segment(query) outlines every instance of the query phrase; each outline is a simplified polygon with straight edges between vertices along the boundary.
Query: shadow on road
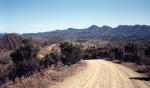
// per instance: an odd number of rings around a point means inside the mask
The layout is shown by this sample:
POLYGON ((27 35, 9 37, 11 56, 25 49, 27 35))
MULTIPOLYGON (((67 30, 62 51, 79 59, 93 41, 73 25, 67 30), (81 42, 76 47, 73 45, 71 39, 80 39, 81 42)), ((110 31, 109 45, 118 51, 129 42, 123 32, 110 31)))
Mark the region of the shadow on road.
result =
POLYGON ((146 81, 150 81, 150 77, 131 77, 128 79, 140 80, 146 81))

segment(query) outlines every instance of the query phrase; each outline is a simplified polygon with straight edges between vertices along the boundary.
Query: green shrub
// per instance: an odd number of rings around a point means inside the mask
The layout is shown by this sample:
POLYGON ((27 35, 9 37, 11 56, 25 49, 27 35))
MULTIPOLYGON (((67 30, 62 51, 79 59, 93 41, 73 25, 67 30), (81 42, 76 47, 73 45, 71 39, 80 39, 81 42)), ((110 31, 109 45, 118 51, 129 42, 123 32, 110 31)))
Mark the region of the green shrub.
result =
POLYGON ((40 60, 40 67, 43 68, 48 68, 49 65, 51 68, 51 65, 55 65, 56 68, 59 60, 60 62, 60 56, 61 54, 57 51, 52 51, 51 53, 46 55, 45 57, 40 60))
POLYGON ((94 59, 107 58, 109 53, 108 52, 106 48, 102 48, 100 47, 96 48, 94 47, 90 47, 92 48, 88 48, 84 50, 83 57, 85 59, 94 59))
POLYGON ((61 42, 60 49, 61 47, 62 58, 61 59, 63 64, 65 65, 69 65, 69 66, 78 62, 79 62, 82 57, 82 53, 83 45, 82 47, 81 43, 79 43, 71 41, 66 41, 62 43, 61 42))
POLYGON ((12 60, 14 65, 16 69, 16 75, 20 77, 23 76, 21 75, 27 76, 31 74, 37 70, 38 66, 37 54, 39 51, 39 47, 35 44, 37 43, 34 43, 32 39, 28 38, 30 39, 24 39, 22 42, 21 46, 13 52, 12 52, 10 56, 12 57, 12 60))
POLYGON ((128 43, 124 48, 124 59, 125 61, 136 62, 136 61, 138 58, 137 54, 138 48, 136 44, 132 43, 128 43))
POLYGON ((5 83, 7 77, 7 73, 6 69, 0 69, 0 85, 4 83, 5 83))
POLYGON ((147 46, 144 52, 145 52, 144 62, 144 66, 145 64, 150 72, 150 45, 148 46, 147 46))
POLYGON ((0 64, 4 64, 2 65, 7 64, 11 61, 11 58, 8 56, 4 57, 0 57, 0 64))
POLYGON ((96 59, 98 56, 98 52, 97 48, 88 48, 84 50, 83 57, 86 59, 96 59))
POLYGON ((113 48, 109 49, 109 57, 112 61, 114 59, 121 60, 122 60, 123 54, 123 50, 119 47, 111 47, 113 48))
POLYGON ((145 51, 145 55, 149 57, 150 57, 150 45, 146 47, 145 51))

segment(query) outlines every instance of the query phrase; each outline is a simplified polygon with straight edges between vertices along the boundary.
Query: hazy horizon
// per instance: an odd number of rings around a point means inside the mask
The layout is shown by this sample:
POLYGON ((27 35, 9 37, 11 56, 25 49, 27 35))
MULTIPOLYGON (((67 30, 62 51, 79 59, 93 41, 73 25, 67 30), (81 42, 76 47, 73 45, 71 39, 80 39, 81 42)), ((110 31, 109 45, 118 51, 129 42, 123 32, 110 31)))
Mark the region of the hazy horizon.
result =
MULTIPOLYGON (((28 33, 26 34, 30 33, 28 34, 33 33, 37 33, 50 32, 60 30, 66 30, 70 28, 77 29, 78 30, 79 29, 83 29, 83 30, 92 26, 94 26, 92 25, 90 25, 90 26, 82 28, 75 28, 71 27, 64 29, 59 28, 61 29, 55 29, 47 31, 45 31, 39 32, 41 31, 33 32, 21 32, 23 33, 15 32, 0 32, 1 33, 7 34, 12 33, 20 34, 24 34, 28 33)), ((118 25, 114 27, 107 25, 98 26, 98 25, 93 25, 95 26, 101 27, 106 26, 110 27, 115 28, 122 25, 123 24, 119 25, 118 25)), ((130 26, 141 25, 150 26, 150 25, 140 24, 136 24, 132 25, 123 25, 126 26, 130 26)))
POLYGON ((116 27, 119 25, 134 25, 138 24, 143 25, 150 25, 149 17, 150 15, 150 0, 98 0, 49 0, 0 0, 0 33, 33 33, 51 31, 59 29, 59 30, 64 29, 71 28, 75 28, 79 29, 86 28, 92 25, 103 26, 103 25, 107 25, 112 27, 116 27))

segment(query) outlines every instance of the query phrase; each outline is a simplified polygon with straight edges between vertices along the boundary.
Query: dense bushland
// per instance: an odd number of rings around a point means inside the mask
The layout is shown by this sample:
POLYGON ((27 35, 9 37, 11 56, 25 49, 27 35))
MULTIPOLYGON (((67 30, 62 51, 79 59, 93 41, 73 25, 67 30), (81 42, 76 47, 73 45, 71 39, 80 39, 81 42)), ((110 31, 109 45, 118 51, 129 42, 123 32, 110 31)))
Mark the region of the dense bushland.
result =
POLYGON ((27 39, 24 39, 21 44, 20 47, 15 50, 11 53, 10 57, 6 57, 1 59, 0 61, 2 66, 6 68, 1 69, 0 72, 0 78, 1 84, 7 80, 8 79, 13 80, 15 83, 15 78, 17 77, 28 76, 32 75, 35 71, 38 71, 38 67, 39 63, 37 58, 37 54, 39 51, 40 50, 38 45, 35 43, 34 42, 31 38, 27 39))
POLYGON ((38 53, 40 50, 39 45, 34 41, 30 38, 26 39, 24 39, 21 44, 20 47, 15 50, 11 53, 10 57, 0 58, 0 66, 1 64, 5 65, 5 68, 1 69, 0 70, 0 84, 2 84, 6 82, 8 80, 12 80, 14 83, 16 78, 21 78, 22 76, 26 77, 30 76, 34 73, 37 72, 42 71, 42 70, 52 66, 57 67, 58 63, 59 63, 63 64, 60 66, 66 65, 70 66, 71 65, 77 63, 81 60, 82 56, 82 50, 83 46, 79 43, 71 41, 66 41, 60 44, 60 50, 62 51, 54 50, 53 50, 43 58, 42 59, 38 59, 37 57, 38 53))
POLYGON ((93 59, 108 58, 108 60, 118 60, 121 62, 132 62, 146 66, 149 71, 150 69, 150 45, 146 44, 147 45, 138 45, 134 43, 128 43, 123 46, 105 45, 107 46, 101 47, 93 47, 84 49, 82 44, 77 42, 69 41, 62 42, 60 45, 59 50, 53 50, 48 54, 43 57, 45 58, 39 59, 37 57, 38 53, 40 50, 39 45, 35 41, 30 38, 28 39, 24 39, 19 47, 11 53, 10 57, 1 57, 0 60, 0 85, 5 83, 8 80, 13 80, 15 83, 15 79, 17 78, 21 78, 22 76, 27 77, 27 76, 31 76, 33 73, 42 71, 42 70, 52 66, 54 67, 58 67, 58 64, 61 64, 61 66, 65 65, 70 66, 79 62, 82 58, 87 59, 93 59))
POLYGON ((107 45, 104 47, 91 47, 84 50, 84 54, 83 55, 84 59, 93 59, 108 58, 108 60, 118 60, 121 62, 119 63, 124 62, 131 62, 135 63, 139 65, 143 65, 146 66, 149 71, 150 71, 150 45, 148 44, 142 45, 138 45, 135 43, 128 43, 126 44, 121 46, 117 45, 107 45))

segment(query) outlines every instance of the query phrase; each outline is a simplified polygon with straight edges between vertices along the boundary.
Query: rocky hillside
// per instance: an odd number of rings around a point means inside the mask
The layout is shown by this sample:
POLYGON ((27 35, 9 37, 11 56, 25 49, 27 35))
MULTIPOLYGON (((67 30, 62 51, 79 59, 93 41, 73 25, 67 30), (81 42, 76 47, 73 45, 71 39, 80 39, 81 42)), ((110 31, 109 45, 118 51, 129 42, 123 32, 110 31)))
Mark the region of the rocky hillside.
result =
POLYGON ((4 49, 5 50, 9 50, 16 49, 21 43, 22 38, 17 34, 1 34, 0 37, 0 50, 4 49))
POLYGON ((69 28, 65 30, 57 30, 49 32, 37 33, 23 34, 22 36, 34 37, 39 38, 37 37, 42 38, 47 38, 52 39, 54 38, 69 39, 67 38, 72 39, 101 39, 99 38, 106 39, 110 39, 127 38, 137 38, 135 39, 139 38, 141 39, 150 38, 150 26, 144 25, 119 25, 118 27, 114 28, 107 26, 97 27, 99 26, 93 25, 92 26, 88 28, 82 29, 69 28))

